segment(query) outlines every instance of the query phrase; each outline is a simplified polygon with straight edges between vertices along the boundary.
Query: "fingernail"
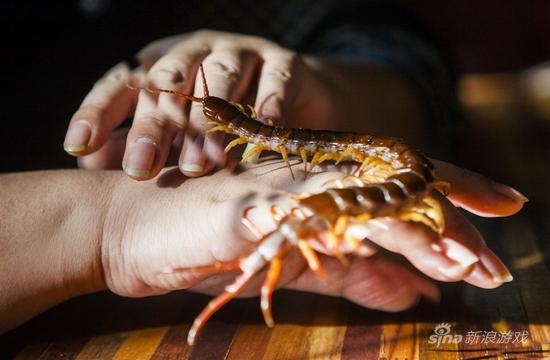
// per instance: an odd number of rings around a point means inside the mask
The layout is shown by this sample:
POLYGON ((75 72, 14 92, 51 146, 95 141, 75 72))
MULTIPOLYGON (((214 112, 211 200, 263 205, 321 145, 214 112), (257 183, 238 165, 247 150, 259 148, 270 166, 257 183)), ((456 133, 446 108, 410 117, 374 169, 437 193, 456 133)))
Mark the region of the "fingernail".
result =
POLYGON ((510 282, 514 279, 512 275, 507 268, 502 262, 489 248, 484 248, 480 254, 481 262, 487 270, 491 275, 494 282, 499 284, 504 283, 510 282))
POLYGON ((64 148, 66 152, 73 153, 78 153, 83 151, 87 149, 89 141, 91 137, 91 127, 88 121, 84 120, 80 120, 72 124, 71 124, 65 138, 64 143, 64 148))
POLYGON ((204 168, 201 165, 188 163, 184 163, 180 167, 182 171, 197 172, 202 172, 204 168))
POLYGON ((204 169, 205 155, 203 151, 204 141, 205 141, 204 136, 199 135, 194 139, 190 139, 186 137, 185 141, 187 145, 187 150, 183 160, 180 166, 180 171, 191 172, 202 172, 204 169))
POLYGON ((135 142, 130 151, 130 155, 126 164, 125 171, 128 175, 139 178, 150 177, 152 167, 154 162, 157 149, 155 142, 148 138, 138 138, 135 142))
POLYGON ((493 277, 493 281, 499 283, 507 283, 512 281, 513 280, 513 276, 509 273, 505 274, 498 275, 493 277))
POLYGON ((439 242, 441 242, 445 255, 449 258, 457 262, 464 268, 466 268, 480 260, 478 256, 466 247, 458 242, 452 239, 448 238, 444 238, 439 242))
POLYGON ((503 184, 495 182, 493 182, 492 185, 493 189, 500 194, 505 196, 514 200, 519 200, 523 202, 528 202, 529 200, 526 196, 521 193, 513 188, 503 184))

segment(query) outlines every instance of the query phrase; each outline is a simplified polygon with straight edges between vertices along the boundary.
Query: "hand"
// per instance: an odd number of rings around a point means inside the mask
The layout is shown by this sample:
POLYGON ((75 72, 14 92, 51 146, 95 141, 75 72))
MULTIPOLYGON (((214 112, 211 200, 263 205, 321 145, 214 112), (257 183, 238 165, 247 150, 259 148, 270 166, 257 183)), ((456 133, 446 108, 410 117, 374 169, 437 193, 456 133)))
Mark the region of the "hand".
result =
MULTIPOLYGON (((210 294, 220 293, 236 274, 219 274, 207 276, 189 268, 235 260, 251 251, 257 242, 240 224, 240 217, 244 209, 251 205, 258 205, 250 214, 251 220, 266 234, 274 228, 268 208, 275 202, 287 210, 291 205, 284 191, 291 183, 288 170, 278 161, 259 164, 236 176, 224 170, 200 179, 185 179, 174 169, 163 171, 155 184, 150 182, 139 184, 124 182, 116 191, 103 233, 102 260, 107 287, 113 291, 124 296, 147 296, 185 288, 210 294)), ((493 288, 511 280, 511 275, 499 259, 486 245, 478 231, 457 211, 451 202, 468 210, 486 216, 507 216, 519 211, 526 199, 509 187, 495 183, 481 176, 442 162, 436 162, 437 170, 453 185, 449 200, 441 198, 447 225, 441 240, 422 225, 386 219, 377 220, 378 224, 372 226, 370 240, 385 249, 403 255, 417 268, 430 277, 444 281, 464 280, 478 287, 493 288), (384 226, 391 227, 391 232, 384 230, 384 226)), ((390 311, 396 311, 410 307, 421 295, 437 301, 439 295, 436 287, 424 277, 402 264, 379 254, 370 253, 368 258, 355 257, 349 267, 342 266, 333 256, 321 255, 321 262, 328 276, 328 283, 318 279, 307 268, 304 261, 296 253, 285 260, 279 286, 344 297, 363 306, 390 311)), ((318 189, 319 185, 332 178, 339 177, 341 172, 325 172, 313 174, 304 185, 307 190, 318 189)), ((257 276, 244 291, 243 296, 257 295, 263 276, 257 276)), ((302 167, 298 166, 293 170, 298 174, 302 167)))
POLYGON ((192 33, 156 41, 140 52, 138 56, 141 66, 133 72, 124 64, 117 65, 98 81, 72 118, 65 141, 65 150, 76 156, 94 154, 104 146, 115 127, 135 111, 133 124, 128 134, 122 164, 127 174, 137 180, 145 180, 156 176, 166 163, 172 142, 176 138, 182 148, 178 158, 179 169, 190 178, 200 176, 210 171, 217 164, 223 166, 227 160, 222 145, 224 134, 217 133, 203 135, 208 127, 200 104, 191 104, 190 111, 184 99, 168 94, 152 94, 145 91, 138 92, 127 88, 125 83, 145 82, 152 88, 173 89, 200 97, 204 96, 202 80, 197 74, 199 64, 203 62, 210 94, 235 102, 253 102, 263 118, 270 117, 277 125, 308 126, 331 128, 330 123, 335 118, 333 104, 336 100, 328 83, 316 69, 316 62, 312 59, 306 61, 295 53, 267 40, 256 37, 211 31, 198 31, 192 33))
MULTIPOLYGON (((1 175, 0 183, 0 213, 5 231, 0 238, 0 268, 5 275, 1 278, 0 315, 0 332, 7 331, 52 306, 73 297, 107 288, 121 295, 144 296, 185 288, 214 294, 221 291, 234 274, 221 274, 207 278, 188 267, 212 264, 216 261, 234 261, 253 249, 256 241, 239 223, 243 209, 251 205, 258 206, 249 215, 264 234, 275 227, 268 209, 276 202, 288 211, 290 175, 279 159, 275 162, 263 162, 236 176, 225 170, 201 179, 186 179, 175 169, 165 169, 157 181, 138 183, 130 180, 119 172, 49 171, 1 175)), ((514 190, 478 175, 442 162, 435 162, 438 172, 453 185, 448 200, 441 199, 447 225, 442 240, 421 225, 382 219, 376 221, 368 238, 378 246, 405 256, 413 265, 432 278, 448 281, 465 280, 476 286, 492 288, 512 279, 508 270, 485 244, 479 233, 450 203, 483 216, 507 216, 519 211, 526 199, 514 190)), ((288 256, 279 286, 341 296, 364 306, 391 311, 407 308, 421 295, 437 301, 438 295, 436 286, 404 264, 370 250, 368 258, 353 258, 349 268, 339 264, 333 256, 321 255, 321 264, 328 276, 328 284, 315 278, 298 255, 288 256)), ((290 189, 294 192, 319 191, 319 185, 335 177, 342 177, 342 172, 330 172, 331 167, 324 167, 322 173, 312 174, 302 189, 290 189)), ((243 295, 257 294, 261 274, 243 295)), ((300 163, 294 170, 299 176, 302 168, 300 163)))

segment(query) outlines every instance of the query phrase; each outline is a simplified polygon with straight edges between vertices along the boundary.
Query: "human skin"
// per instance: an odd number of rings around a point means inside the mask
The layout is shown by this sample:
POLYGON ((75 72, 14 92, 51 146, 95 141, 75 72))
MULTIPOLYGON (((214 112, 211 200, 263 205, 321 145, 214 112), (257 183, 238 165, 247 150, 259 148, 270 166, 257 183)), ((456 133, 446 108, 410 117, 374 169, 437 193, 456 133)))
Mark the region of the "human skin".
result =
MULTIPOLYGON (((107 289, 119 295, 134 297, 156 295, 179 289, 187 289, 209 294, 218 294, 236 273, 218 274, 210 277, 190 270, 191 267, 235 260, 251 251, 257 241, 239 222, 243 210, 252 205, 258 206, 250 212, 250 219, 265 233, 275 228, 268 207, 275 203, 287 210, 294 205, 287 191, 316 191, 328 180, 341 177, 345 168, 325 167, 304 183, 294 183, 281 160, 265 161, 234 173, 226 169, 202 178, 186 178, 175 168, 163 169, 157 180, 137 183, 119 171, 60 170, 0 175, 0 250, 0 332, 8 331, 54 305, 77 296, 107 289)), ((447 225, 441 239, 422 225, 383 218, 369 226, 371 241, 381 247, 404 256, 412 265, 431 278, 443 281, 465 281, 482 288, 494 288, 511 279, 510 272, 485 244, 480 234, 455 208, 453 204, 484 216, 507 216, 519 211, 526 199, 513 189, 452 165, 435 161, 437 170, 453 187, 447 199, 440 197, 447 225)), ((353 256, 347 268, 327 252, 319 257, 328 277, 327 282, 317 279, 296 251, 287 257, 279 283, 281 287, 344 297, 365 307, 389 311, 397 311, 410 307, 422 296, 437 302, 439 296, 437 287, 425 276, 404 264, 372 250, 367 257, 353 256)), ((263 277, 260 273, 243 292, 243 296, 257 295, 263 277)), ((293 169, 298 176, 303 175, 300 163, 293 169)))
MULTIPOLYGON (((121 159, 122 167, 127 174, 137 180, 145 180, 155 177, 166 163, 171 145, 176 137, 181 149, 175 161, 183 173, 190 177, 197 177, 209 172, 217 165, 223 166, 227 158, 223 151, 224 133, 203 134, 209 126, 199 103, 190 104, 182 98, 169 94, 152 94, 146 91, 130 90, 125 84, 142 84, 150 87, 176 90, 199 97, 204 96, 203 84, 198 73, 198 64, 203 63, 210 94, 231 101, 252 105, 265 117, 270 117, 276 125, 285 126, 371 133, 402 138, 412 145, 429 151, 430 143, 422 100, 413 85, 403 77, 375 64, 364 62, 349 63, 306 55, 300 55, 263 38, 222 32, 202 30, 159 40, 145 47, 138 55, 141 66, 132 71, 124 64, 117 65, 96 83, 72 118, 65 141, 65 150, 77 157, 93 154, 102 148, 116 127, 126 118, 133 115, 133 121, 121 159)), ((98 169, 102 166, 92 158, 84 160, 83 165, 88 168, 98 169)))

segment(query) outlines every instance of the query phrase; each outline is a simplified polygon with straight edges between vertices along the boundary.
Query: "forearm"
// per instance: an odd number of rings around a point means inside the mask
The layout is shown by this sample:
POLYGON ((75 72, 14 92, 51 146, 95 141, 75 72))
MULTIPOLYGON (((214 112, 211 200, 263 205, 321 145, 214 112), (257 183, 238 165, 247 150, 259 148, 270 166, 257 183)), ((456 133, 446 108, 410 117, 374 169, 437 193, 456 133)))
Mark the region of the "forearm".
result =
POLYGON ((99 254, 103 220, 108 208, 111 190, 117 177, 115 172, 94 172, 70 171, 51 171, 10 174, 0 176, 0 214, 1 221, 0 238, 0 303, 0 333, 7 331, 52 306, 69 298, 103 289, 104 285, 99 254))

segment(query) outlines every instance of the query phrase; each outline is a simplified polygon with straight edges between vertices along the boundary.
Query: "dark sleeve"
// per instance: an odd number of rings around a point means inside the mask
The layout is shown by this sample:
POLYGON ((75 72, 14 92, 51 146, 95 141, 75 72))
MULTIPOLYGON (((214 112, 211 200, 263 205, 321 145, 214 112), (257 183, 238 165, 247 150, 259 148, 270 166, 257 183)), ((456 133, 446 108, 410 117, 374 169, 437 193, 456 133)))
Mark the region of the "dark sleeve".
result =
POLYGON ((388 6, 379 7, 371 5, 365 20, 361 21, 363 12, 357 11, 350 13, 353 7, 347 9, 348 16, 335 16, 318 31, 303 45, 302 51, 347 61, 366 61, 384 66, 403 75, 416 87, 424 100, 433 124, 432 130, 434 138, 438 140, 435 156, 449 159, 453 157, 459 114, 455 90, 456 84, 453 67, 439 47, 412 24, 410 20, 399 21, 403 14, 399 9, 395 10, 395 16, 388 18, 388 6))

